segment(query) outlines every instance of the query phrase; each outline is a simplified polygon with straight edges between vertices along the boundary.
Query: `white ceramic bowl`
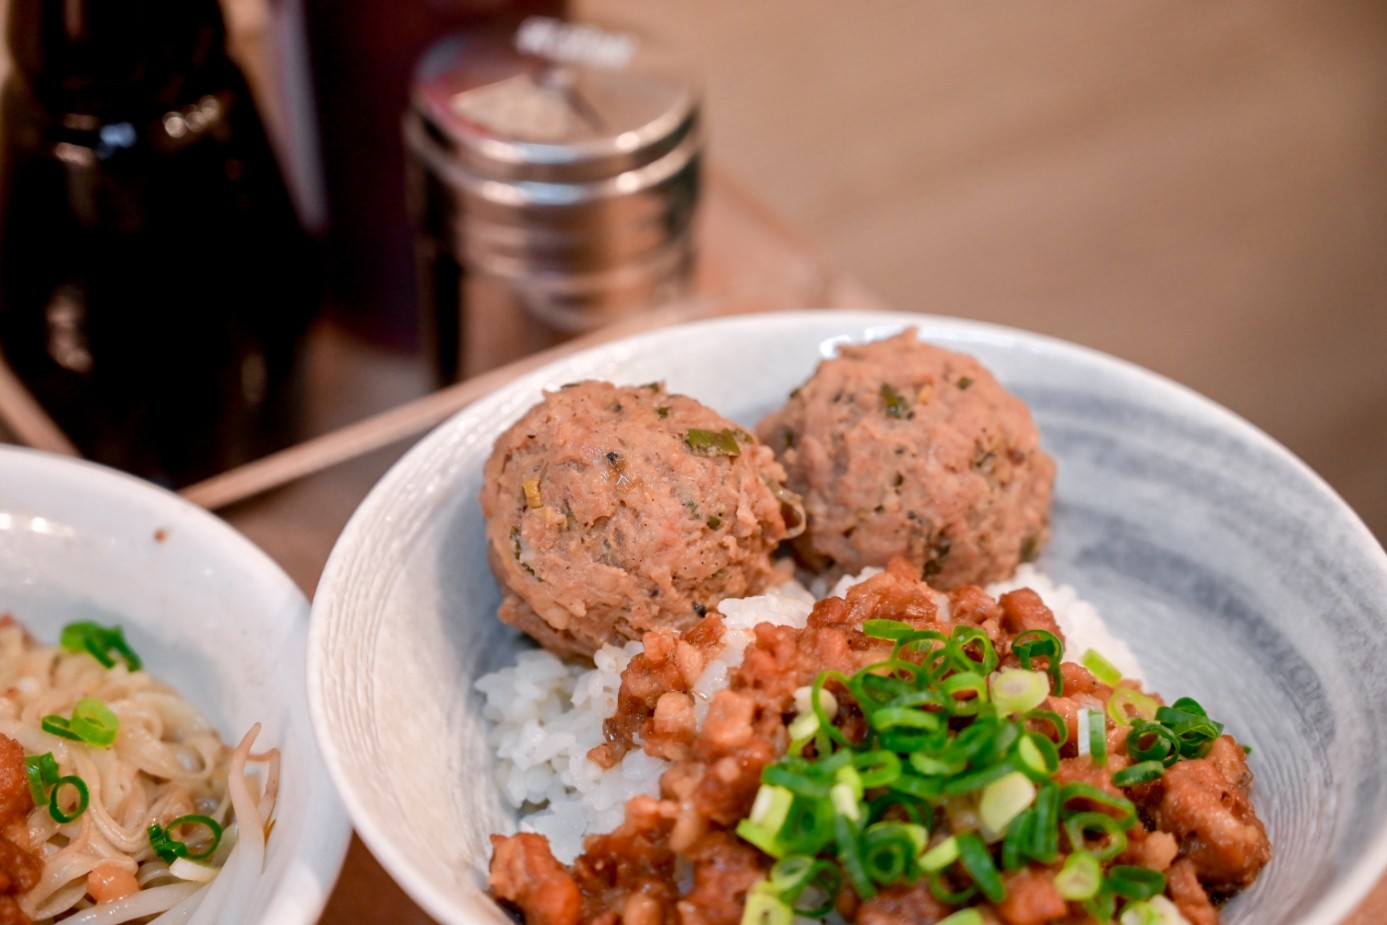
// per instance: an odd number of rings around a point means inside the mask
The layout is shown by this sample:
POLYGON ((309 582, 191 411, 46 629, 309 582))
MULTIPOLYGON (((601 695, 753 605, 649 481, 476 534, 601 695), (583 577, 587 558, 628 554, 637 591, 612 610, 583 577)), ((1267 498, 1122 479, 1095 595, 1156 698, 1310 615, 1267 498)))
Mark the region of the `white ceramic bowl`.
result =
POLYGON ((11 612, 40 640, 54 642, 63 624, 82 618, 120 624, 150 673, 173 686, 215 723, 224 740, 234 745, 255 722, 263 724, 256 750, 277 745, 283 755, 276 826, 267 845, 265 869, 242 922, 309 925, 317 921, 342 864, 351 834, 349 820, 326 776, 309 720, 303 679, 309 603, 274 561, 225 523, 166 490, 99 466, 14 447, 0 447, 0 613, 11 612))
POLYGON ((748 426, 780 403, 837 340, 874 338, 915 323, 924 339, 974 354, 1029 403, 1059 470, 1052 542, 1038 565, 1100 608, 1112 629, 1137 651, 1154 690, 1197 698, 1253 751, 1254 797, 1276 853, 1256 884, 1227 907, 1224 923, 1332 923, 1354 909, 1387 865, 1387 556, 1357 517, 1306 467, 1248 423, 1182 387, 1120 361, 1056 340, 978 323, 893 313, 803 312, 714 321, 649 333, 576 355, 515 382, 449 420, 399 462, 370 494, 341 535, 316 594, 309 655, 310 702, 328 766, 367 845, 410 895, 443 923, 509 921, 483 893, 490 834, 514 825, 495 788, 472 679, 511 661, 524 643, 493 616, 499 598, 486 559, 478 496, 481 468, 495 437, 549 388, 587 377, 636 384, 660 379, 748 426))

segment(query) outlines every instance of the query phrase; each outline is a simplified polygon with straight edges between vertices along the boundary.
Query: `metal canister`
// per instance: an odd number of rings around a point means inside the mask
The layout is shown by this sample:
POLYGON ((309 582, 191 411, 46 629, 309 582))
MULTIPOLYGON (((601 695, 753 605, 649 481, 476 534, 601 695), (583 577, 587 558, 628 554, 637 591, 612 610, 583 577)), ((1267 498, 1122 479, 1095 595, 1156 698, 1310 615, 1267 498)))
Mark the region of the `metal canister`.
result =
POLYGON ((418 68, 405 129, 426 335, 442 382, 469 376, 634 313, 678 299, 690 289, 694 259, 693 230, 702 146, 698 88, 690 70, 668 52, 644 44, 631 36, 552 20, 531 19, 522 24, 509 48, 484 50, 466 41, 437 45, 418 68))

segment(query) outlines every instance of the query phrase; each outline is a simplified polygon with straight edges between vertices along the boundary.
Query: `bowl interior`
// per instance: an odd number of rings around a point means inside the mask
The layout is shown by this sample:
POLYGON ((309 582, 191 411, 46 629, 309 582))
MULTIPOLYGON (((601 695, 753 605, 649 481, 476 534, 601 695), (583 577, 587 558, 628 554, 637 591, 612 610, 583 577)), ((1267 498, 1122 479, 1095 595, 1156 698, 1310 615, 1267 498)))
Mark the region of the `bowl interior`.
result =
POLYGON ((1387 605, 1387 556, 1354 514, 1309 470, 1253 427, 1186 389, 1112 358, 1043 337, 977 323, 896 313, 804 312, 714 321, 655 332, 585 352, 519 380, 454 417, 413 450, 377 486, 342 534, 317 592, 309 653, 310 703, 327 762, 363 840, 410 895, 442 922, 508 921, 483 893, 490 832, 513 830, 514 820, 497 795, 472 679, 510 662, 525 643, 494 617, 498 596, 487 566, 479 505, 480 471, 496 435, 540 397, 540 389, 591 376, 634 384, 659 379, 747 426, 778 405, 838 340, 875 338, 915 323, 924 339, 976 355, 1032 407, 1046 446, 1059 462, 1052 542, 1037 565, 1093 603, 1140 657, 1150 684, 1167 697, 1194 696, 1253 752, 1254 800, 1269 829, 1276 856, 1257 883, 1225 909, 1225 923, 1332 923, 1354 907, 1387 866, 1387 793, 1379 770, 1387 764, 1387 715, 1375 708, 1387 692, 1379 666, 1387 652, 1379 627, 1387 605))
POLYGON ((350 836, 350 823, 325 774, 308 719, 304 674, 308 605, 302 593, 268 557, 223 522, 161 489, 98 466, 14 448, 0 448, 0 611, 21 620, 40 641, 53 642, 64 624, 81 618, 120 624, 150 673, 173 686, 214 722, 225 741, 234 745, 256 721, 262 724, 256 750, 276 745, 282 753, 281 789, 274 832, 267 846, 265 874, 250 900, 245 921, 315 923, 341 866, 350 836))

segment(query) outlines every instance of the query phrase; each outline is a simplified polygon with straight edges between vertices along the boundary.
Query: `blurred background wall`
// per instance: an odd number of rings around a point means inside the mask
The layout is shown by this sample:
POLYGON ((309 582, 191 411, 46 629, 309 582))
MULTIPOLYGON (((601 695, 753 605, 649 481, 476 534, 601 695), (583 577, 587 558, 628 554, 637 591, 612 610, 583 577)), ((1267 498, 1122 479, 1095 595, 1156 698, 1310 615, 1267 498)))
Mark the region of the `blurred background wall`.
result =
MULTIPOLYGON (((921 0, 573 0, 573 16, 650 33, 683 49, 705 75, 711 157, 889 306, 995 321, 1074 340, 1154 369, 1223 403, 1271 434, 1316 469, 1356 508, 1380 538, 1387 537, 1387 107, 1387 4, 1366 0, 1311 5, 1296 0, 1106 3, 921 0)), ((226 0, 236 41, 262 86, 279 76, 264 67, 266 0, 226 0)))
POLYGON ((1071 339, 1150 367, 1225 404, 1277 438, 1329 480, 1382 538, 1387 537, 1387 3, 1304 4, 1295 0, 1105 3, 884 0, 847 4, 823 0, 578 0, 578 14, 649 30, 683 46, 706 74, 712 155, 892 307, 996 321, 1071 339))

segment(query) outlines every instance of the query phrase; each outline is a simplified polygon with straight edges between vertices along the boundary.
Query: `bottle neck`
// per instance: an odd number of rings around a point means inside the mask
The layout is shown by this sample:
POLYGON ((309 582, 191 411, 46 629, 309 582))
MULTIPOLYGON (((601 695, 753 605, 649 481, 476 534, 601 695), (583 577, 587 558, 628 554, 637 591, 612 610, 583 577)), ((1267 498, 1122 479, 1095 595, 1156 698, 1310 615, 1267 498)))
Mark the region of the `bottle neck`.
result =
POLYGON ((231 65, 227 56, 225 24, 216 0, 10 0, 8 41, 13 67, 12 79, 39 105, 51 111, 102 118, 139 118, 143 112, 175 108, 214 90, 231 65))

